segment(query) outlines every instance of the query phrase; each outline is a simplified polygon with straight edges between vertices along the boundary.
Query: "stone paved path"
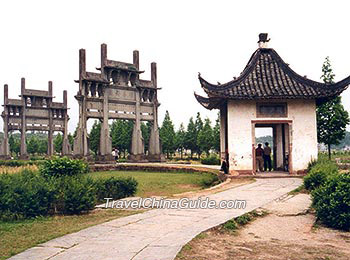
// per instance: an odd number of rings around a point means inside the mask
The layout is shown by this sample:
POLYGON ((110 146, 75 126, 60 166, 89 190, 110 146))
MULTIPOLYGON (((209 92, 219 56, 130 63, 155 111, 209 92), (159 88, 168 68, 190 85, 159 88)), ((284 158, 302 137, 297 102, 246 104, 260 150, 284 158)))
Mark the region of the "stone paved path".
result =
POLYGON ((201 232, 223 223, 232 218, 236 217, 259 207, 263 206, 296 188, 302 183, 302 179, 292 178, 259 179, 253 183, 207 196, 211 199, 218 201, 232 199, 247 200, 247 207, 243 209, 158 209, 114 220, 73 233, 47 242, 27 250, 9 259, 12 260, 41 260, 45 259, 60 260, 73 260, 78 259, 87 260, 91 259, 106 260, 114 259, 121 260, 169 260, 174 258, 183 246, 201 232))

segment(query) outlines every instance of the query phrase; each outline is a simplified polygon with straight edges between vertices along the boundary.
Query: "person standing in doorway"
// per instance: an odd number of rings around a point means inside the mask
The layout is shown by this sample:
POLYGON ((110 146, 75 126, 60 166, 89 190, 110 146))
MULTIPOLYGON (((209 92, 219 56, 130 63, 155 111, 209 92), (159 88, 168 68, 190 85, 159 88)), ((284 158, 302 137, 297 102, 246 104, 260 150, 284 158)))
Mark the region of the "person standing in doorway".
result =
POLYGON ((264 150, 263 148, 264 152, 264 158, 263 156, 264 162, 264 171, 267 171, 268 168, 270 172, 272 170, 271 153, 271 147, 270 149, 269 144, 267 141, 265 144, 264 150))
POLYGON ((261 172, 265 171, 263 169, 264 158, 263 160, 264 151, 261 144, 258 144, 258 146, 255 151, 256 158, 257 170, 258 168, 260 172, 261 172))
POLYGON ((113 147, 112 152, 113 153, 111 153, 115 161, 116 161, 116 151, 113 147))

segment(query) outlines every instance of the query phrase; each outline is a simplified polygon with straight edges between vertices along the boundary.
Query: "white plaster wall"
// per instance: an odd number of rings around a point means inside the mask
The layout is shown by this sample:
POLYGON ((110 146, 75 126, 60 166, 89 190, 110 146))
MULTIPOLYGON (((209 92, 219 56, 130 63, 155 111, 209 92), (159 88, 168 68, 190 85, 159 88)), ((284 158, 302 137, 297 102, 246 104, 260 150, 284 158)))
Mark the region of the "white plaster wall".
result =
POLYGON ((229 101, 228 103, 228 146, 230 162, 230 170, 252 170, 252 133, 251 120, 256 118, 256 106, 254 101, 229 101))
POLYGON ((292 152, 293 170, 295 171, 299 170, 306 169, 309 161, 313 159, 317 159, 318 152, 317 139, 316 109, 315 101, 305 100, 294 100, 289 102, 288 103, 288 114, 290 119, 293 120, 292 129, 292 140, 293 148, 292 152))
POLYGON ((288 118, 256 118, 256 101, 234 101, 230 100, 228 103, 228 146, 230 158, 230 170, 252 170, 252 146, 254 138, 252 135, 252 120, 292 120, 292 140, 293 148, 292 155, 293 171, 296 171, 306 169, 308 162, 312 159, 316 159, 318 151, 317 144, 316 114, 315 112, 316 106, 314 100, 291 100, 287 101, 288 109, 288 118))

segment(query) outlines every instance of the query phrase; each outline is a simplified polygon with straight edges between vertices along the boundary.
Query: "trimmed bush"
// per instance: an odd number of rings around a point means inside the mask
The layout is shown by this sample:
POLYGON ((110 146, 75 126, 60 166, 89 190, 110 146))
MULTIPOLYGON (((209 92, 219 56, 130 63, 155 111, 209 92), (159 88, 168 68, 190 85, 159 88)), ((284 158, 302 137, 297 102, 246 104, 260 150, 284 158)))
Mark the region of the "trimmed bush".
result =
POLYGON ((347 231, 350 231, 350 174, 340 174, 338 175, 334 175, 328 178, 326 182, 323 185, 316 189, 311 193, 313 198, 313 206, 315 209, 317 218, 323 222, 326 226, 347 231))
POLYGON ((92 178, 79 175, 74 176, 63 176, 59 178, 53 178, 58 195, 55 204, 55 208, 57 212, 62 212, 68 214, 77 214, 88 211, 94 208, 96 201, 96 189, 95 184, 92 178))
POLYGON ((33 165, 39 165, 43 163, 43 161, 41 160, 8 160, 0 160, 0 166, 18 167, 22 166, 33 165))
POLYGON ((46 160, 40 168, 40 173, 47 177, 72 176, 89 172, 88 164, 85 162, 81 160, 71 159, 67 157, 56 157, 56 158, 48 160, 46 160))
POLYGON ((138 185, 137 181, 133 178, 132 177, 126 178, 122 178, 112 177, 110 178, 104 179, 100 179, 95 182, 95 184, 97 192, 97 198, 99 201, 103 201, 105 197, 106 198, 120 199, 134 195, 137 189, 137 185, 138 185))
POLYGON ((205 165, 220 165, 221 162, 219 157, 215 155, 209 155, 211 156, 201 159, 201 163, 205 165))
POLYGON ((304 177, 304 186, 307 190, 311 191, 319 187, 324 184, 327 180, 328 177, 333 175, 338 174, 338 168, 336 164, 332 162, 328 161, 324 161, 314 164, 309 173, 304 177))
POLYGON ((201 186, 205 188, 210 187, 216 185, 220 183, 220 181, 217 175, 215 174, 208 174, 207 177, 201 180, 201 186))
POLYGON ((25 170, 21 173, 15 174, 0 174, 0 218, 3 220, 14 220, 24 218, 29 218, 48 214, 55 200, 56 192, 51 182, 50 182, 42 176, 33 172, 25 170))

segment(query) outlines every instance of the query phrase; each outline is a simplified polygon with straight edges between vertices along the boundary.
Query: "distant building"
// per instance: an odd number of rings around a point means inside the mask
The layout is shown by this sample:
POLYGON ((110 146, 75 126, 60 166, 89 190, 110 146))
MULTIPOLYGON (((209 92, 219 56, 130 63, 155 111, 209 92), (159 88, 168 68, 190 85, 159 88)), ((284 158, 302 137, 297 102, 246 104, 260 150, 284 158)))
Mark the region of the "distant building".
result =
POLYGON ((195 94, 197 101, 208 109, 220 109, 220 116, 221 158, 225 158, 225 151, 229 152, 229 165, 231 174, 252 174, 256 172, 255 151, 256 146, 255 139, 255 128, 260 127, 273 127, 273 149, 275 169, 287 171, 293 173, 306 169, 309 161, 317 158, 318 151, 316 115, 316 104, 341 94, 350 84, 350 76, 335 84, 325 84, 311 80, 294 72, 281 58, 275 50, 267 47, 267 34, 259 34, 259 47, 253 54, 240 76, 225 84, 212 84, 203 79, 199 73, 199 80, 202 88, 209 96, 205 97, 195 94))

